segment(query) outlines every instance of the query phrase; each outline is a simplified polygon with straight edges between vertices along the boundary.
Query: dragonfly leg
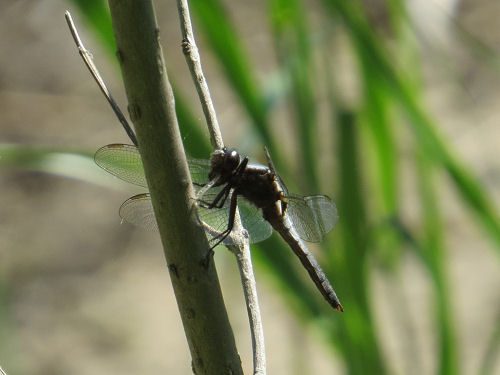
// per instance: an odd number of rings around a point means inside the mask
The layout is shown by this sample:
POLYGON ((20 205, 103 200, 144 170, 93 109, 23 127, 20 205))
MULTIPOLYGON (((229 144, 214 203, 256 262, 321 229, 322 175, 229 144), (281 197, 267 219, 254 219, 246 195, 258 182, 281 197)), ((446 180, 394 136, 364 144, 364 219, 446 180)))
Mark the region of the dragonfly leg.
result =
MULTIPOLYGON (((213 238, 213 240, 216 240, 215 244, 211 246, 207 254, 202 263, 206 267, 208 267, 209 262, 212 257, 214 253, 213 249, 225 240, 231 232, 234 226, 235 217, 237 206, 237 194, 233 191, 230 204, 229 212, 228 225, 226 229, 213 238)), ((227 184, 219 193, 211 204, 208 204, 206 208, 210 209, 213 208, 222 208, 232 188, 231 184, 227 184)), ((238 176, 242 174, 245 170, 249 160, 246 156, 238 166, 234 172, 234 176, 238 176)), ((207 203, 208 202, 199 201, 203 203, 207 203)))
MULTIPOLYGON (((233 228, 234 224, 237 205, 237 194, 233 191, 231 198, 229 213, 228 225, 226 230, 213 238, 218 240, 214 246, 210 247, 213 249, 218 245, 229 235, 233 228)), ((246 156, 238 166, 235 172, 235 176, 240 175, 243 173, 248 163, 248 159, 246 156)), ((229 194, 231 187, 229 183, 218 195, 214 201, 214 203, 219 199, 220 199, 219 195, 224 192, 224 190, 228 189, 227 193, 225 193, 224 197, 220 206, 214 206, 220 208, 222 207, 229 194)), ((213 206, 208 208, 215 207, 213 206)))
POLYGON ((202 204, 205 208, 209 209, 216 208, 222 208, 229 194, 231 187, 230 185, 226 185, 218 194, 212 202, 202 201, 204 200, 198 200, 198 202, 202 204))
POLYGON ((219 199, 219 203, 217 203, 217 196, 216 199, 212 203, 209 208, 218 208, 218 209, 223 207, 229 195, 231 188, 231 187, 232 186, 228 185, 223 189, 223 193, 219 199))
POLYGON ((217 240, 215 244, 212 245, 206 255, 202 261, 202 266, 207 267, 214 254, 214 248, 224 241, 228 236, 231 232, 234 226, 235 217, 237 205, 237 194, 233 194, 231 198, 229 213, 228 225, 226 229, 211 240, 217 240))
POLYGON ((218 245, 225 240, 232 230, 234 226, 235 217, 237 205, 237 194, 232 194, 231 201, 229 211, 229 215, 227 228, 222 232, 213 238, 213 240, 218 240, 215 244, 211 246, 211 249, 213 249, 218 245))
MULTIPOLYGON (((218 194, 212 202, 203 201, 202 199, 198 201, 203 204, 205 208, 211 209, 214 208, 222 208, 225 203, 228 196, 231 188, 231 184, 227 184, 218 194)), ((244 171, 248 163, 248 159, 249 158, 245 157, 235 170, 233 174, 237 176, 241 175, 244 171)))
POLYGON ((212 246, 210 248, 204 258, 202 259, 201 264, 204 268, 208 268, 210 261, 213 257, 215 253, 212 246))

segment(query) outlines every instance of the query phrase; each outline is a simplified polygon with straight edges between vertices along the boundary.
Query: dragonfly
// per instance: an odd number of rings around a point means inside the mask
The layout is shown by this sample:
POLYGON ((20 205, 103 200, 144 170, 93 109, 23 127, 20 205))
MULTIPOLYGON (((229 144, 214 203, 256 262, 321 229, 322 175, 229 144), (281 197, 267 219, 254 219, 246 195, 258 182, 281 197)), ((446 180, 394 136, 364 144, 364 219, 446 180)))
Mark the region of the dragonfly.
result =
MULTIPOLYGON (((265 149, 268 166, 249 164, 248 156, 242 159, 236 150, 224 148, 213 153, 210 159, 200 159, 188 158, 188 166, 197 196, 199 217, 204 226, 212 249, 219 244, 234 245, 230 234, 234 226, 236 209, 239 210, 242 223, 249 236, 250 243, 258 243, 268 238, 275 229, 297 256, 320 292, 328 303, 335 309, 343 312, 343 308, 332 286, 315 258, 303 242, 320 242, 326 234, 332 230, 338 220, 337 208, 332 200, 326 195, 303 196, 290 193, 276 171, 269 152, 265 149)), ((99 149, 94 156, 95 163, 109 173, 125 181, 148 189, 139 149, 135 146, 124 144, 110 144, 99 149)), ((126 200, 120 207, 119 214, 124 221, 148 230, 158 230, 157 225, 149 193, 140 193, 126 200)))

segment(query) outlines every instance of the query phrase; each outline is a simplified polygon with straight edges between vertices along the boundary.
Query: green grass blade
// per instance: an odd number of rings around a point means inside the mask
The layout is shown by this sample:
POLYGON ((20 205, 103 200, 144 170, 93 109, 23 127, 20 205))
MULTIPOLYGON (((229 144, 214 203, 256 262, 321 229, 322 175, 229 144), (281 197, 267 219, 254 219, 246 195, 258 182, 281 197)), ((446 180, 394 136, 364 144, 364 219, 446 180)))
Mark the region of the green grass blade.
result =
POLYGON ((285 167, 281 161, 281 155, 276 146, 270 131, 270 126, 266 106, 262 95, 248 58, 242 47, 243 43, 239 37, 236 29, 218 0, 192 0, 190 6, 202 31, 198 34, 204 36, 208 42, 227 75, 228 81, 236 93, 242 105, 252 120, 252 125, 264 143, 269 149, 277 166, 285 167))
MULTIPOLYGON (((375 180, 373 184, 374 193, 372 197, 372 204, 376 210, 379 220, 385 221, 398 216, 399 206, 398 181, 398 160, 396 138, 392 124, 392 112, 393 102, 385 89, 380 83, 378 78, 367 62, 362 61, 362 79, 365 95, 363 117, 363 128, 371 146, 370 150, 373 157, 364 158, 375 180)), ((374 239, 377 243, 376 250, 381 263, 390 268, 395 266, 401 252, 400 241, 390 228, 381 225, 374 234, 374 239)))
POLYGON ((276 233, 270 239, 256 245, 252 245, 252 255, 254 260, 267 270, 266 275, 283 291, 282 294, 295 310, 299 316, 308 321, 313 320, 321 315, 322 311, 329 307, 307 277, 303 268, 299 266, 299 262, 288 247, 276 233))
POLYGON ((208 140, 208 134, 203 133, 201 130, 201 125, 198 120, 194 117, 193 113, 189 108, 183 96, 174 88, 176 112, 184 146, 186 153, 192 157, 208 159, 213 149, 212 148, 208 140))
POLYGON ((424 111, 416 96, 409 80, 404 80, 392 65, 388 55, 370 30, 368 22, 357 2, 345 2, 338 0, 325 0, 326 5, 337 15, 341 16, 351 35, 352 39, 360 58, 370 62, 395 100, 402 107, 409 119, 410 124, 417 140, 433 162, 440 164, 449 174, 462 198, 474 212, 482 225, 500 250, 500 223, 493 203, 482 186, 462 164, 450 149, 450 148, 438 133, 435 125, 428 114, 424 111))
POLYGON ((424 246, 418 247, 424 251, 422 255, 433 279, 436 296, 436 328, 439 333, 439 374, 446 375, 458 374, 456 341, 449 299, 450 296, 446 279, 443 240, 443 233, 434 182, 434 167, 422 150, 417 157, 420 191, 422 199, 424 238, 423 242, 424 246))
POLYGON ((370 309, 367 282, 368 276, 366 272, 368 249, 367 225, 366 210, 362 189, 363 184, 361 174, 362 167, 359 160, 357 125, 354 113, 344 110, 339 112, 338 125, 338 158, 340 166, 339 176, 336 180, 340 182, 340 192, 338 200, 338 205, 340 218, 339 225, 341 244, 334 268, 335 274, 342 275, 339 284, 339 296, 345 307, 344 324, 340 326, 342 345, 350 374, 364 374, 371 373, 382 374, 386 373, 385 365, 382 359, 370 309))
POLYGON ((300 143, 298 151, 302 163, 301 172, 306 177, 302 182, 307 184, 304 187, 311 191, 318 191, 317 161, 315 156, 318 152, 316 143, 317 129, 317 117, 316 94, 311 85, 316 79, 312 53, 311 36, 307 20, 307 11, 300 0, 271 0, 269 7, 270 16, 277 55, 282 69, 286 72, 290 85, 290 105, 292 117, 296 123, 296 137, 300 143))
POLYGON ((116 48, 109 11, 109 8, 106 1, 102 0, 95 0, 91 1, 85 0, 71 0, 77 7, 88 23, 100 41, 106 48, 108 52, 114 55, 116 48))
POLYGON ((0 168, 5 168, 16 169, 34 172, 50 173, 64 177, 78 179, 86 182, 104 185, 110 180, 102 177, 107 174, 98 168, 93 159, 93 152, 84 151, 66 148, 46 147, 39 147, 16 144, 0 144, 0 168))

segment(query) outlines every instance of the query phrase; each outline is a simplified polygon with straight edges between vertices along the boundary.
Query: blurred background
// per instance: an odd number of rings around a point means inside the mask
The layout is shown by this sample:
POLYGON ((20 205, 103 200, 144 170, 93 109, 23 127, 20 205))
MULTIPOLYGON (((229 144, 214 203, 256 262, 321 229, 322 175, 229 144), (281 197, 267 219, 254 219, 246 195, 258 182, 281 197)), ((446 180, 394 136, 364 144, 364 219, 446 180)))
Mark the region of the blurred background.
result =
MULTIPOLYGON (((300 194, 326 193, 337 203, 341 220, 320 246, 311 246, 346 308, 343 315, 331 310, 286 246, 276 236, 252 247, 265 330, 268 374, 499 374, 500 316, 500 222, 497 211, 500 200, 499 116, 500 2, 493 0, 324 0, 310 1, 290 0, 248 1, 192 0, 190 4, 202 60, 226 143, 263 162, 263 145, 267 145, 289 189, 300 194)), ((69 9, 106 82, 124 110, 126 105, 106 4, 100 0, 65 1, 3 0, 0 24, 0 365, 11 374, 44 374, 191 373, 190 358, 158 236, 120 223, 118 208, 126 198, 141 191, 104 173, 92 161, 93 152, 105 144, 130 142, 81 61, 64 20, 64 10, 69 9)), ((201 111, 182 52, 176 2, 168 0, 155 3, 169 75, 175 88, 178 114, 185 147, 190 156, 209 158, 210 149, 201 111)), ((245 373, 251 373, 251 347, 247 317, 235 260, 223 247, 216 251, 217 268, 245 373)))

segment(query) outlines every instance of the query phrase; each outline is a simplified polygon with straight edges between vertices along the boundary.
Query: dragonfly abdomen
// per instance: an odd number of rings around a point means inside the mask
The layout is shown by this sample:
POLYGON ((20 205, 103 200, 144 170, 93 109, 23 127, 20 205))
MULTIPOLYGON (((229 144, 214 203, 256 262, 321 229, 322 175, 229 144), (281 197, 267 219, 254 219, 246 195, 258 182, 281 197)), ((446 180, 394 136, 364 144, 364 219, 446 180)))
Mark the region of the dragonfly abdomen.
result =
POLYGON ((288 244, 292 249, 308 272, 310 277, 327 302, 334 308, 342 312, 343 312, 343 308, 333 288, 328 279, 313 255, 296 234, 292 234, 291 226, 286 224, 287 218, 275 215, 266 218, 272 226, 288 244))

